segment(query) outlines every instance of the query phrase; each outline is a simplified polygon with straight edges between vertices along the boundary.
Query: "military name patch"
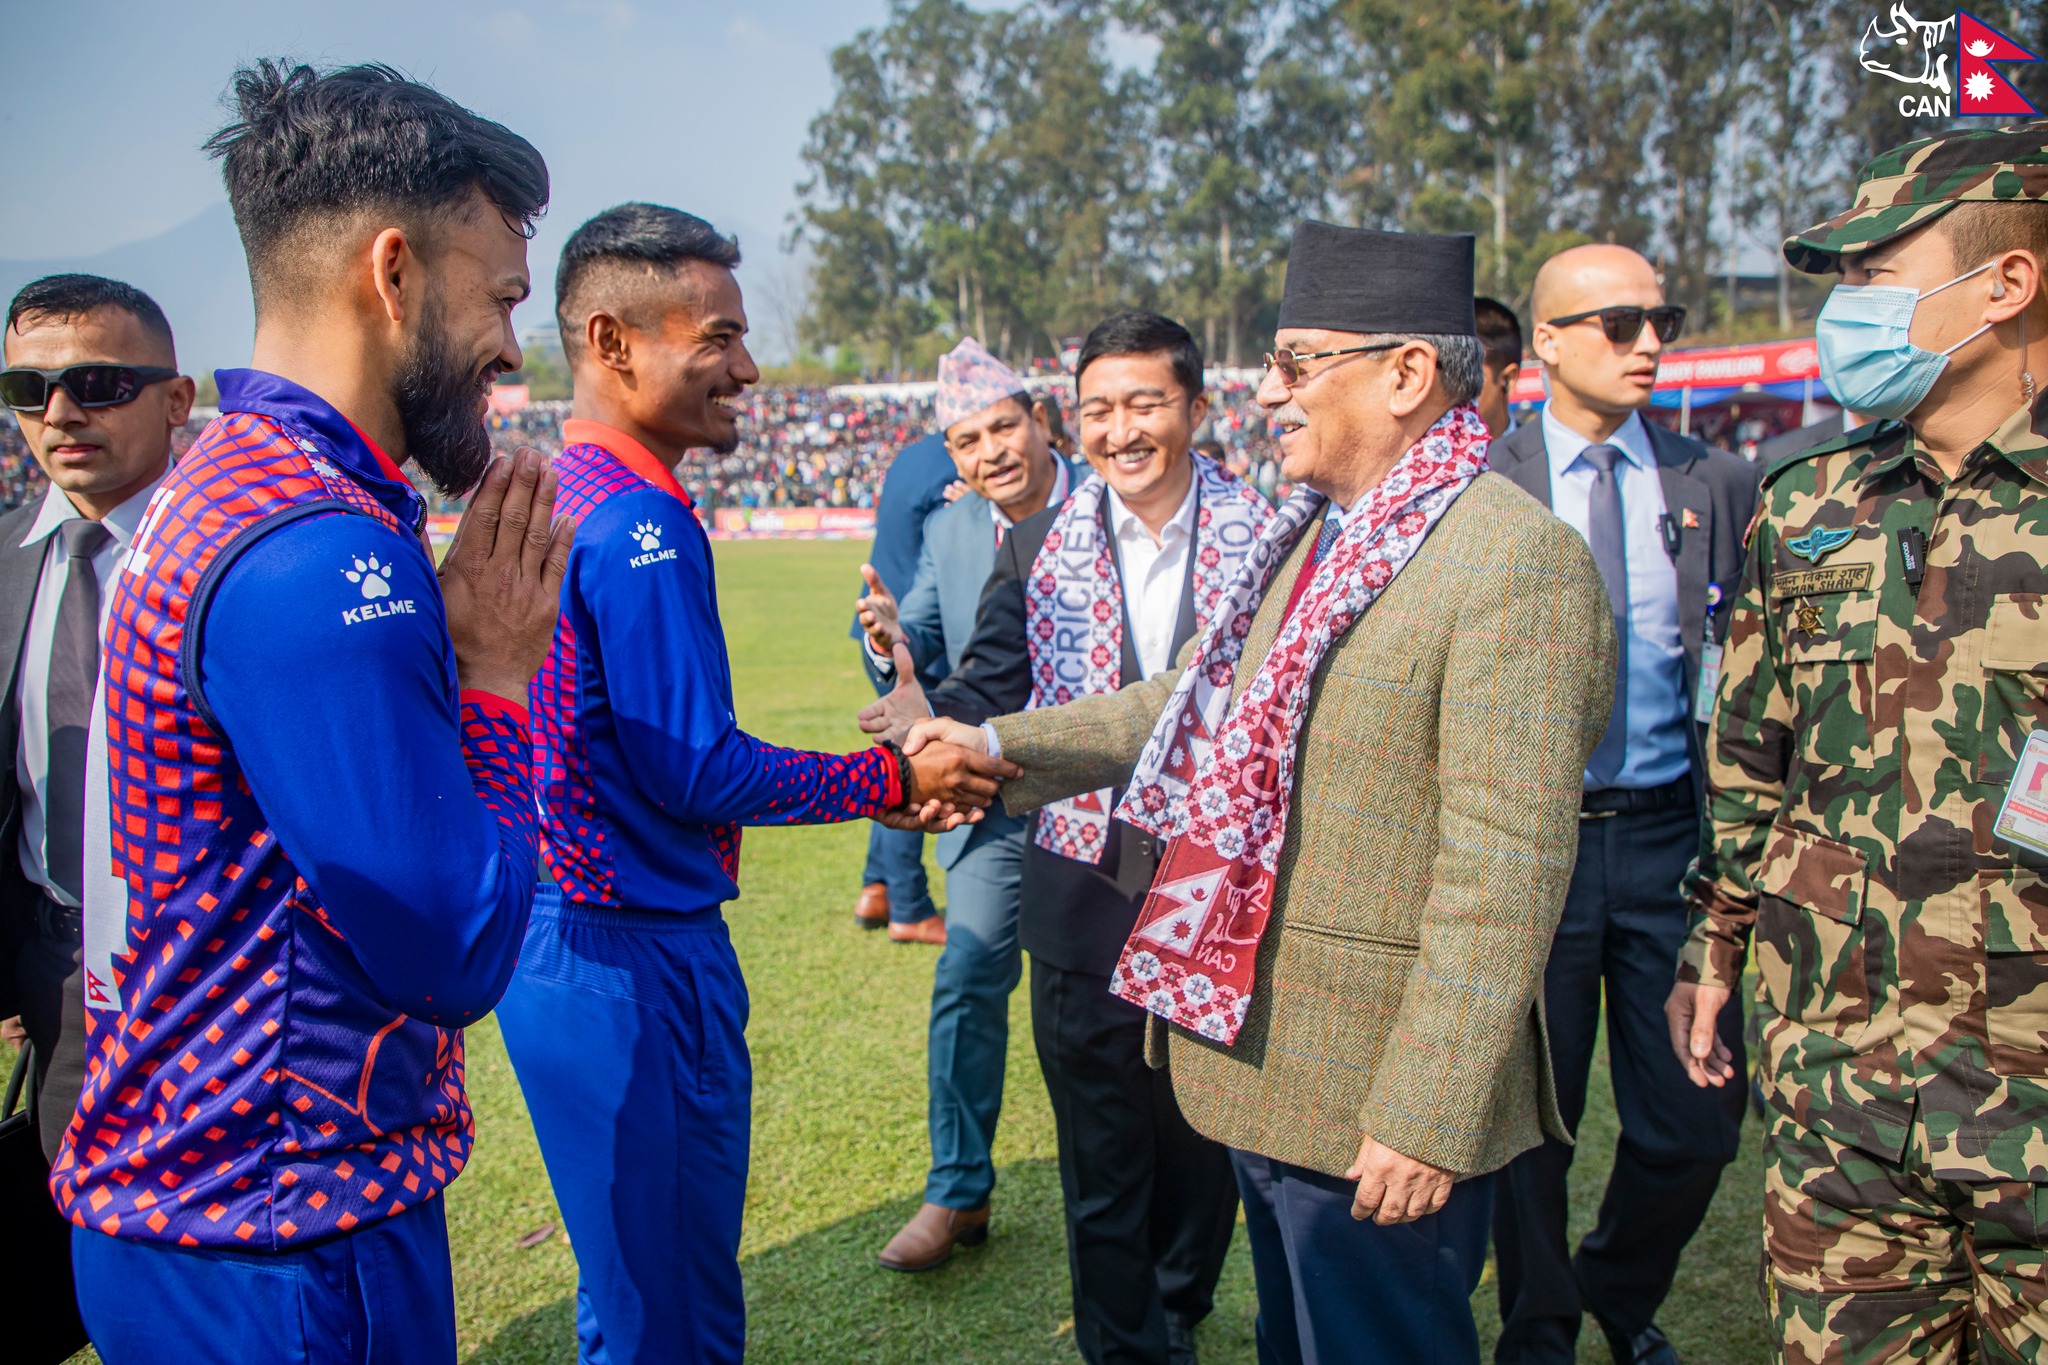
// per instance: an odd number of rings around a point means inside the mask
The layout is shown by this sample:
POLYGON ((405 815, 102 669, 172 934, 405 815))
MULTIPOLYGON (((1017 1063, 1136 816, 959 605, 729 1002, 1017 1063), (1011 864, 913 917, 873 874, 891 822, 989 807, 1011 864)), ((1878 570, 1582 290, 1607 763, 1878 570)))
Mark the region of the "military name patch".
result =
POLYGON ((1817 594, 1829 594, 1867 589, 1871 582, 1873 566, 1865 563, 1791 572, 1776 576, 1772 581, 1771 596, 1777 600, 1817 594))

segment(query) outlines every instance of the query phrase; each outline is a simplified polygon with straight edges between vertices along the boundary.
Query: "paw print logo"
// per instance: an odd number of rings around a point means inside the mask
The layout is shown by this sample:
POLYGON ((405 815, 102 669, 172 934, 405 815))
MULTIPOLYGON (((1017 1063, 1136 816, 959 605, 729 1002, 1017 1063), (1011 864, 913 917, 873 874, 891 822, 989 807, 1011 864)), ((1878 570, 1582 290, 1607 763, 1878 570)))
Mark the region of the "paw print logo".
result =
POLYGON ((646 522, 640 522, 635 525, 634 533, 642 552, 652 552, 660 548, 662 531, 661 526, 646 522))
POLYGON ((350 583, 359 585, 363 599, 373 600, 389 596, 392 567, 383 564, 372 554, 366 559, 359 557, 353 559, 353 567, 342 570, 343 575, 350 583))

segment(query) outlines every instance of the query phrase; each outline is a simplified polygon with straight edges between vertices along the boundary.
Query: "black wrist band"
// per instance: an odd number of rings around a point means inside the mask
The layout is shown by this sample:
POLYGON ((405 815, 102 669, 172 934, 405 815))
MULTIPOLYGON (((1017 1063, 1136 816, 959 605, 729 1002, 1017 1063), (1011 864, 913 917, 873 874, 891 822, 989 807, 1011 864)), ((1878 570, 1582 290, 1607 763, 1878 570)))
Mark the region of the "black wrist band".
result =
POLYGON ((900 798, 898 806, 907 806, 911 799, 911 773, 909 760, 901 745, 894 740, 884 739, 877 742, 879 746, 888 752, 894 761, 898 778, 900 798))

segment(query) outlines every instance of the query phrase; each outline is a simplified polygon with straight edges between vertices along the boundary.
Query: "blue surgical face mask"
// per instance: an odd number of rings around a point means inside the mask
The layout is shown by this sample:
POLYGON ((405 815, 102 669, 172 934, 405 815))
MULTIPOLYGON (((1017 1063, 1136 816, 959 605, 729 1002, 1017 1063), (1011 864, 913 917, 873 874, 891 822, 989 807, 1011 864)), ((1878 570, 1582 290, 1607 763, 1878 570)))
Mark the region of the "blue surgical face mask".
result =
POLYGON ((1836 285, 1817 318, 1816 339, 1822 378, 1830 393, 1848 410, 1869 418, 1904 418, 1920 405, 1956 350, 1991 328, 1989 323, 1937 354, 1918 347, 1908 339, 1917 302, 1987 270, 1994 263, 1987 263, 1925 293, 1908 286, 1836 285))

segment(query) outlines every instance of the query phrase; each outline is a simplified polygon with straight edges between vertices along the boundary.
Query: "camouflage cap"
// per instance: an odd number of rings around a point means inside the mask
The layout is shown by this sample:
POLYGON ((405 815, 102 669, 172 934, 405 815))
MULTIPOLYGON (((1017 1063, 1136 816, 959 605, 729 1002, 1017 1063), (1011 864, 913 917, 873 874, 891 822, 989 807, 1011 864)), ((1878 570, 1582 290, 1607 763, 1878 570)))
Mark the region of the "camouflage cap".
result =
POLYGON ((1957 131, 1904 144, 1872 159, 1859 174, 1855 205, 1847 211, 1784 240, 1785 259, 1795 269, 1812 275, 1838 271, 1840 255, 1883 243, 1936 218, 1961 201, 2040 201, 2048 198, 2048 119, 2003 128, 1957 131))

